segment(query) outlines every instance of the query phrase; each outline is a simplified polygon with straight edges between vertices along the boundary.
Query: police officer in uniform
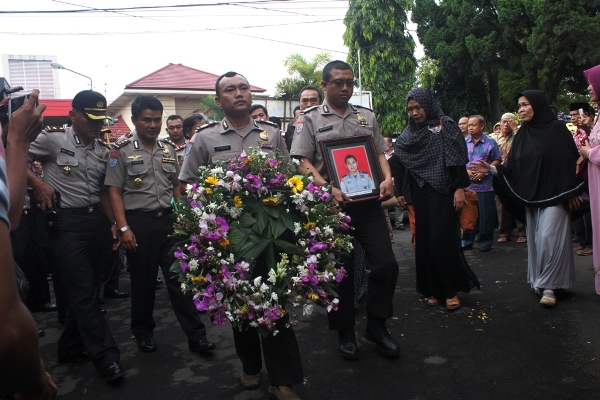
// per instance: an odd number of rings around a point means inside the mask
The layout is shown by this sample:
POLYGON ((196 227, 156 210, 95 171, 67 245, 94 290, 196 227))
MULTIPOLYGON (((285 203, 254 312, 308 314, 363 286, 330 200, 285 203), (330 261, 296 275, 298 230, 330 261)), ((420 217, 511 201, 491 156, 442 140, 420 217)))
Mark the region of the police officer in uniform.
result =
MULTIPOLYGON (((250 85, 245 77, 235 72, 229 72, 216 79, 216 102, 225 112, 225 118, 219 122, 212 122, 201 127, 189 142, 179 179, 182 183, 182 191, 187 183, 194 183, 199 165, 211 165, 218 161, 226 162, 236 157, 239 152, 258 146, 268 152, 280 151, 287 156, 288 152, 284 141, 277 126, 269 121, 253 120, 250 116, 251 98, 250 85)), ((275 336, 271 334, 262 338, 262 348, 270 383, 268 392, 273 398, 294 400, 299 398, 290 386, 303 383, 303 374, 300 353, 293 329, 282 326, 278 327, 279 333, 275 336)), ((241 384, 248 389, 254 389, 260 385, 262 363, 260 335, 256 329, 249 327, 241 332, 236 328, 232 329, 238 358, 242 361, 241 384)), ((261 276, 267 278, 266 264, 259 259, 254 268, 254 277, 261 276)))
POLYGON ((184 134, 183 129, 183 118, 178 115, 171 115, 166 119, 167 131, 170 140, 175 147, 176 156, 180 165, 182 165, 183 159, 185 155, 185 149, 188 142, 184 134))
POLYGON ((359 171, 358 168, 358 163, 355 156, 349 153, 345 158, 345 165, 349 172, 349 173, 343 176, 341 180, 341 192, 348 193, 367 190, 376 188, 373 181, 367 172, 359 171))
POLYGON ((172 212, 171 197, 179 198, 179 165, 172 145, 157 139, 161 131, 163 107, 160 101, 150 96, 140 96, 134 100, 131 107, 133 123, 136 129, 132 136, 115 144, 109 158, 105 184, 108 188, 121 242, 127 252, 130 269, 131 291, 131 326, 141 352, 153 352, 157 350, 153 335, 155 324, 153 314, 158 266, 162 269, 171 303, 176 316, 187 337, 190 351, 204 353, 214 349, 215 345, 206 339, 206 330, 194 305, 191 293, 183 294, 174 273, 169 270, 174 258, 169 253, 177 239, 169 236, 174 222, 168 217, 172 212))
MULTIPOLYGON (((319 144, 324 139, 369 135, 373 136, 384 180, 380 185, 380 199, 384 200, 393 194, 393 184, 389 165, 385 158, 387 147, 371 110, 349 104, 354 84, 354 74, 349 65, 342 61, 332 61, 324 67, 322 85, 326 93, 325 102, 321 105, 306 109, 297 122, 296 134, 292 144, 291 155, 300 159, 300 173, 313 173, 315 183, 321 185, 328 183, 329 179, 319 144)), ((335 201, 344 205, 355 229, 353 233, 364 248, 371 271, 368 277, 368 288, 366 309, 368 317, 365 339, 375 342, 382 354, 390 357, 397 356, 400 351, 398 343, 392 338, 385 325, 386 319, 392 317, 392 301, 398 274, 398 267, 387 232, 387 225, 383 211, 377 201, 363 201, 354 203, 342 190, 334 188, 335 201)), ((339 350, 343 359, 356 359, 359 354, 354 331, 353 268, 349 265, 349 278, 343 280, 338 288, 340 299, 338 311, 328 313, 330 329, 338 330, 340 345, 339 350)))
POLYGON ((109 220, 114 221, 107 194, 103 189, 106 161, 110 150, 97 139, 106 116, 106 99, 102 94, 86 89, 75 96, 69 116, 72 126, 65 128, 46 128, 30 146, 29 159, 40 161, 44 164, 45 181, 56 193, 56 218, 48 218, 61 277, 64 283, 68 305, 64 328, 58 343, 58 358, 60 362, 78 361, 89 356, 106 381, 117 380, 125 374, 120 364, 120 351, 102 314, 98 299, 98 291, 101 280, 107 236, 102 214, 103 208, 109 220))

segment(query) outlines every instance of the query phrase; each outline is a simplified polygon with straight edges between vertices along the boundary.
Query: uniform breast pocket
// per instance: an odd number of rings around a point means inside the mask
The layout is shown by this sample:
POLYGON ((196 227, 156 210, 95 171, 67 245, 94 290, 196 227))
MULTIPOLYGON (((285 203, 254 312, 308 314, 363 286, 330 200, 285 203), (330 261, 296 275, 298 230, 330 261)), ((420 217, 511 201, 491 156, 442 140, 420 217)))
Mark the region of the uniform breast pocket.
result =
POLYGON ((126 186, 131 189, 136 190, 144 190, 144 188, 148 188, 150 184, 149 180, 149 176, 148 172, 150 167, 149 165, 140 164, 140 165, 127 166, 127 171, 126 186))
POLYGON ((166 176, 169 181, 172 181, 176 174, 177 170, 175 165, 170 163, 162 163, 162 168, 166 176))
POLYGON ((330 130, 322 132, 319 132, 318 129, 315 133, 315 138, 317 142, 324 140, 339 138, 341 137, 341 135, 339 131, 335 130, 330 130))
POLYGON ((73 170, 77 168, 79 163, 78 159, 72 156, 58 156, 56 161, 58 165, 60 170, 62 171, 65 176, 72 176, 74 171, 73 170))
POLYGON ((361 135, 373 135, 373 127, 371 126, 364 126, 358 125, 355 129, 354 133, 355 133, 356 136, 361 135))
POLYGON ((230 162, 236 158, 237 151, 223 151, 225 152, 221 152, 213 153, 211 156, 211 163, 213 164, 220 161, 221 162, 229 163, 230 162))

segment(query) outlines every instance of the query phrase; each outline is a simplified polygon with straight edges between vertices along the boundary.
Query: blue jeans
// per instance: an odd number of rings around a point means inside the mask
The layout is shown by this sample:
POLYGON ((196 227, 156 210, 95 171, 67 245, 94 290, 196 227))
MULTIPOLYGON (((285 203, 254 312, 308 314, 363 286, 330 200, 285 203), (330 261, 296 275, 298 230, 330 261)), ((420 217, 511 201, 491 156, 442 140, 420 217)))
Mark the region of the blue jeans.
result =
MULTIPOLYGON (((477 192, 478 198, 478 211, 479 215, 478 222, 478 230, 480 241, 480 249, 487 249, 491 248, 494 230, 494 224, 496 209, 494 192, 477 192)), ((475 230, 464 230, 462 238, 462 246, 468 246, 473 244, 475 236, 475 230)))

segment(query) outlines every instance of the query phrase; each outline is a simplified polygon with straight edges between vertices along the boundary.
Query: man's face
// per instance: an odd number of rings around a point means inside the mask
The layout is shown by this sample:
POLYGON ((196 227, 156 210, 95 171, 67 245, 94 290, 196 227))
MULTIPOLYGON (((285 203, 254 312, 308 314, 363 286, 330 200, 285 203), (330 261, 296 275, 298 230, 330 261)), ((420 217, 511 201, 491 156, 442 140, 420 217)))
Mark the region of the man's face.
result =
POLYGON ((324 81, 321 82, 322 86, 326 92, 326 98, 328 103, 336 107, 346 107, 353 93, 354 81, 354 76, 351 69, 344 70, 332 69, 331 72, 331 77, 328 82, 324 81))
POLYGON ((82 137, 84 141, 88 142, 92 140, 100 137, 103 124, 105 120, 93 120, 89 118, 82 112, 78 110, 71 110, 69 113, 69 117, 72 123, 72 126, 76 133, 82 137))
POLYGON ((463 117, 459 120, 458 124, 459 128, 465 136, 467 134, 468 130, 468 119, 467 117, 463 117))
POLYGON ((182 119, 174 119, 167 121, 167 132, 172 141, 176 143, 179 143, 182 139, 183 141, 183 132, 182 127, 183 123, 182 119))
POLYGON ((408 112, 410 117, 417 123, 424 123, 426 120, 426 113, 425 111, 416 100, 412 99, 408 101, 407 106, 408 112))
POLYGON ((251 98, 250 86, 247 80, 240 75, 235 75, 231 77, 224 77, 219 83, 219 93, 216 102, 218 106, 222 107, 226 115, 235 114, 248 114, 252 103, 251 98))
POLYGON ((300 110, 303 111, 308 108, 314 106, 319 105, 319 95, 317 91, 313 89, 305 89, 300 95, 300 110))
POLYGON ((270 119, 269 118, 268 114, 265 113, 262 108, 258 108, 251 112, 250 114, 251 118, 257 120, 257 119, 260 120, 267 121, 270 119))
POLYGON ((468 132, 472 137, 477 138, 481 136, 483 131, 484 125, 485 124, 481 124, 478 118, 469 118, 468 121, 468 132))
POLYGON ((297 120, 300 115, 301 111, 302 110, 298 109, 294 112, 294 121, 298 121, 297 120))
POLYGON ((143 140, 141 141, 150 142, 155 141, 161 132, 162 120, 162 112, 157 110, 144 109, 137 118, 132 116, 131 119, 136 129, 137 134, 143 140))
POLYGON ((509 135, 513 132, 513 127, 514 119, 511 118, 501 119, 501 131, 503 135, 509 135))
POLYGON ((574 126, 579 127, 580 125, 579 113, 578 110, 572 110, 574 111, 570 111, 571 122, 574 126))
POLYGON ((356 175, 358 171, 358 166, 357 161, 355 158, 351 157, 352 158, 348 158, 345 162, 346 167, 351 174, 356 175))

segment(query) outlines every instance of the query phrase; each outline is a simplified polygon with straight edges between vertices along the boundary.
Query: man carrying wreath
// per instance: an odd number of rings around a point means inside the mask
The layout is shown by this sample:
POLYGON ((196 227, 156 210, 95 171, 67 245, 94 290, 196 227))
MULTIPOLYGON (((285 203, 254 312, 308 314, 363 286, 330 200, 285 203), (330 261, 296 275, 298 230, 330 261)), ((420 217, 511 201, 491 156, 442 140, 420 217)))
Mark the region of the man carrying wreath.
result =
MULTIPOLYGON (((279 150, 284 156, 289 156, 285 143, 276 125, 268 121, 253 120, 248 113, 252 104, 250 85, 245 77, 235 72, 227 72, 217 79, 215 88, 217 105, 223 109, 226 118, 219 122, 212 122, 199 128, 189 143, 179 177, 182 186, 181 190, 185 193, 187 184, 195 181, 200 166, 212 165, 219 161, 227 162, 236 158, 239 152, 258 147, 267 152, 275 152, 279 150)), ((276 335, 270 333, 265 337, 261 337, 257 329, 249 326, 241 330, 234 328, 233 335, 237 354, 243 366, 240 378, 243 386, 248 389, 255 389, 260 385, 261 377, 260 372, 262 367, 261 344, 270 383, 268 393, 276 399, 299 399, 291 386, 303 383, 303 373, 300 354, 296 337, 292 329, 281 324, 276 335)), ((261 276, 264 282, 268 277, 267 265, 259 260, 253 270, 253 278, 261 276)))
MULTIPOLYGON (((313 174, 315 185, 325 185, 330 181, 319 144, 320 140, 342 137, 369 135, 373 136, 384 180, 380 185, 380 200, 384 200, 393 195, 393 184, 389 165, 385 157, 387 146, 379 129, 373 112, 365 108, 349 104, 355 82, 352 68, 344 61, 332 61, 324 67, 321 84, 326 93, 324 104, 304 110, 296 125, 296 133, 292 144, 291 155, 300 159, 300 172, 304 174, 313 174)), ((351 218, 355 229, 353 233, 364 249, 371 269, 368 279, 367 309, 368 321, 365 336, 367 340, 374 342, 385 356, 393 357, 398 355, 400 351, 399 344, 392 338, 385 325, 386 319, 392 317, 392 302, 398 274, 398 265, 391 247, 384 213, 378 201, 363 201, 354 203, 340 188, 334 188, 332 193, 336 201, 345 207, 345 211, 351 218)), ((341 282, 338 288, 340 299, 338 311, 328 313, 330 329, 339 331, 339 352, 344 359, 350 360, 358 358, 359 353, 354 330, 354 319, 353 266, 349 270, 349 277, 341 282)))

